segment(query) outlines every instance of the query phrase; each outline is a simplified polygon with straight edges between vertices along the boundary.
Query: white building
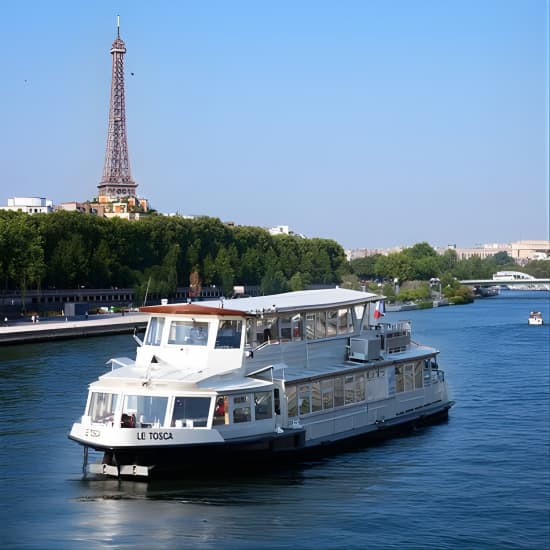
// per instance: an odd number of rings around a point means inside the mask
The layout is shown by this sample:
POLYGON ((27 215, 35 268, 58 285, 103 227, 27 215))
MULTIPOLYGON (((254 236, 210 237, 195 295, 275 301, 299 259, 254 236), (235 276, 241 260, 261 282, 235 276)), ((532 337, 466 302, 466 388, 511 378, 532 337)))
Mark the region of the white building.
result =
POLYGON ((30 214, 41 213, 49 213, 53 212, 53 202, 45 198, 35 197, 14 197, 8 199, 8 203, 7 206, 0 206, 0 209, 5 210, 18 211, 30 214))
POLYGON ((272 235, 278 235, 283 234, 288 235, 290 234, 289 227, 290 226, 284 225, 278 225, 280 226, 275 226, 268 229, 269 233, 272 235))

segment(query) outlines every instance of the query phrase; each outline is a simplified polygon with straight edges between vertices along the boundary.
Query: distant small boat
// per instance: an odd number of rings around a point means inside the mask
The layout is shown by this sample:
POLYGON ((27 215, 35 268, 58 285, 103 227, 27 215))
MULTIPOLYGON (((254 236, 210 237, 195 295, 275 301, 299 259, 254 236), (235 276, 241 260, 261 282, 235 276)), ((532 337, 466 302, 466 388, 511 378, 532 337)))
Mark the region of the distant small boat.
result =
POLYGON ((544 323, 542 315, 542 313, 537 311, 531 311, 528 320, 528 324, 531 325, 543 325, 544 323))

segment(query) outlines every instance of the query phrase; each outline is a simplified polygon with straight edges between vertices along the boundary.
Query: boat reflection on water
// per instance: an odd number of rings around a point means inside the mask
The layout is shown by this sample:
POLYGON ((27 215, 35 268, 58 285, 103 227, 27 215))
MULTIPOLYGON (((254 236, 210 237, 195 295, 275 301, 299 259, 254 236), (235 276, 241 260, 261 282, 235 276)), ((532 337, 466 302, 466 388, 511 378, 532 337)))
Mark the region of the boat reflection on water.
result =
MULTIPOLYGON (((268 473, 252 473, 196 475, 191 478, 159 480, 154 479, 126 480, 100 476, 78 481, 75 500, 80 507, 75 528, 85 539, 107 546, 115 541, 118 547, 148 548, 153 540, 156 547, 193 548, 203 545, 220 545, 224 548, 246 548, 252 532, 264 539, 265 547, 269 547, 276 537, 290 545, 306 522, 316 533, 326 529, 327 516, 332 509, 351 514, 354 501, 359 495, 365 506, 378 501, 381 495, 393 489, 402 467, 399 463, 380 461, 375 455, 387 453, 387 449, 371 447, 282 468, 270 468, 268 473), (330 490, 327 494, 327 480, 330 480, 330 490), (141 540, 148 542, 149 546, 140 545, 141 540)), ((393 443, 381 443, 380 447, 393 444, 408 447, 412 453, 418 442, 417 437, 429 437, 429 432, 439 427, 429 427, 393 443)), ((259 548, 257 537, 252 548, 259 548)))

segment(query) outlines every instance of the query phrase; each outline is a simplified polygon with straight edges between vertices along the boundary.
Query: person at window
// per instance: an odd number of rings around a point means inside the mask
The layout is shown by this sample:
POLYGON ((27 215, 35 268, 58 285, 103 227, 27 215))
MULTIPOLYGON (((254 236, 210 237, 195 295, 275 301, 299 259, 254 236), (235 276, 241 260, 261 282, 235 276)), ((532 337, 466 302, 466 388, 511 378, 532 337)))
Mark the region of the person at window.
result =
POLYGON ((217 400, 215 410, 215 416, 222 416, 225 414, 225 410, 224 399, 220 396, 217 400))
POLYGON ((124 412, 121 416, 121 427, 126 428, 134 428, 135 426, 135 416, 133 415, 129 415, 125 413, 124 412))

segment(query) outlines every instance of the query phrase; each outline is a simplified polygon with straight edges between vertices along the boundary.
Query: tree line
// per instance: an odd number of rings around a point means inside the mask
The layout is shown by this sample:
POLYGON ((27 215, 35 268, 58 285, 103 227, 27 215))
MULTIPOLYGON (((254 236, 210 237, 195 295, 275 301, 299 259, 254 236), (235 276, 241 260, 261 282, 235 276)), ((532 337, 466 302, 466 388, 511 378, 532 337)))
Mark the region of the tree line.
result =
POLYGON ((308 239, 290 235, 272 235, 264 228, 245 226, 229 227, 216 218, 200 217, 194 219, 149 215, 138 221, 130 221, 118 218, 103 218, 74 212, 58 211, 53 213, 28 215, 20 212, 0 211, 0 284, 4 291, 53 288, 134 288, 139 296, 146 290, 169 297, 178 287, 218 285, 229 295, 235 285, 259 285, 263 293, 300 289, 317 284, 328 285, 337 284, 349 269, 343 248, 333 240, 314 238, 308 239))
POLYGON ((440 255, 428 243, 422 242, 398 252, 385 255, 379 254, 352 260, 349 265, 355 280, 370 281, 369 288, 374 289, 382 282, 384 295, 394 297, 396 287, 392 283, 396 278, 401 288, 399 300, 417 299, 428 299, 431 293, 430 280, 436 279, 438 289, 449 298, 454 298, 455 303, 470 299, 471 291, 460 286, 459 280, 478 279, 491 279, 495 272, 509 270, 525 272, 538 278, 550 278, 550 260, 534 260, 521 267, 507 252, 502 251, 486 258, 475 256, 465 259, 459 259, 455 250, 449 249, 440 255), (422 281, 423 284, 409 285, 411 281, 422 281))
POLYGON ((247 226, 228 226, 216 218, 202 217, 191 219, 150 214, 135 222, 117 218, 104 218, 73 212, 60 211, 48 214, 29 214, 0 210, 0 290, 24 292, 29 289, 64 288, 133 288, 139 298, 147 291, 169 297, 180 287, 219 286, 227 296, 232 293, 233 285, 256 285, 264 294, 304 289, 312 285, 341 285, 354 288, 368 287, 379 290, 382 283, 384 293, 391 296, 395 287, 391 283, 397 278, 404 292, 408 281, 425 281, 416 291, 426 294, 429 290, 427 281, 436 277, 448 294, 459 294, 459 279, 490 278, 498 270, 511 269, 525 272, 537 277, 550 277, 550 261, 534 261, 521 268, 505 251, 484 259, 475 256, 460 261, 452 248, 439 255, 427 242, 419 243, 398 253, 371 256, 347 261, 343 247, 333 240, 285 235, 272 235, 263 228, 247 226))

